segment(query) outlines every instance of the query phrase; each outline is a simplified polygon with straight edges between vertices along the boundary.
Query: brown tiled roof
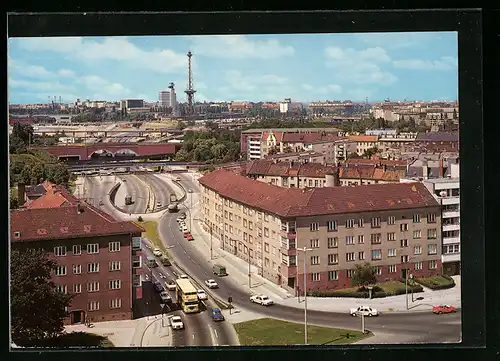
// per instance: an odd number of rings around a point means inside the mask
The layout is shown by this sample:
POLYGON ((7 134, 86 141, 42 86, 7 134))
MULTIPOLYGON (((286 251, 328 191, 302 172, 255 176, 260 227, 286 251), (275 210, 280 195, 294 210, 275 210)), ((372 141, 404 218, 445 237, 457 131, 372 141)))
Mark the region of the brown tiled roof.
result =
POLYGON ((349 139, 350 140, 358 142, 376 142, 377 140, 377 136, 370 136, 364 135, 360 135, 358 136, 350 136, 348 137, 349 139))
POLYGON ((119 234, 142 233, 144 230, 131 222, 120 222, 96 208, 86 204, 82 204, 83 212, 78 212, 78 205, 68 205, 55 208, 48 210, 43 208, 11 210, 10 215, 10 237, 13 242, 58 239, 64 239, 84 237, 92 237, 119 234), (20 232, 20 237, 15 237, 15 232, 20 232))
POLYGON ((335 172, 335 167, 327 166, 317 163, 279 162, 275 163, 269 160, 254 160, 248 163, 246 174, 251 175, 284 176, 282 177, 291 176, 314 177, 323 177, 327 174, 335 172))
POLYGON ((225 170, 217 170, 204 176, 199 179, 200 184, 215 191, 224 197, 283 217, 302 217, 319 215, 349 213, 396 209, 404 209, 420 207, 434 207, 439 205, 422 183, 399 183, 381 184, 352 187, 333 187, 300 189, 296 188, 283 188, 247 178, 225 170))
POLYGON ((405 160, 398 160, 376 159, 372 159, 354 158, 350 158, 345 162, 349 164, 368 165, 374 166, 378 165, 397 166, 402 166, 406 167, 407 165, 407 161, 405 160))
POLYGON ((262 139, 265 143, 266 142, 270 134, 273 134, 276 138, 276 142, 279 143, 282 141, 283 136, 283 132, 274 132, 270 131, 268 132, 263 132, 262 135, 262 139))
POLYGON ((44 182, 43 185, 47 192, 38 198, 32 201, 25 204, 26 208, 30 209, 41 208, 47 209, 48 208, 54 208, 59 207, 65 205, 74 205, 78 203, 78 199, 72 195, 68 193, 65 189, 57 187, 57 186, 49 182, 44 182))
POLYGON ((307 133, 293 132, 287 132, 283 134, 282 142, 287 143, 309 143, 328 140, 332 141, 340 139, 336 133, 324 133, 320 131, 307 133))

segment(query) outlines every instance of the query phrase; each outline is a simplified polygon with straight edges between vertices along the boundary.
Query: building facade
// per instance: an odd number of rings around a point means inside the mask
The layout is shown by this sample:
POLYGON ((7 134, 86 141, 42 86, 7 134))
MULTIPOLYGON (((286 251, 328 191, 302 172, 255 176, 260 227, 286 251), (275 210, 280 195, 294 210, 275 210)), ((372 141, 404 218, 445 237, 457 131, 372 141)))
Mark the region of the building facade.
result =
POLYGON ((308 283, 307 291, 339 289, 349 287, 355 264, 370 262, 374 267, 379 281, 402 279, 409 272, 417 277, 441 274, 440 206, 425 187, 418 183, 407 184, 403 183, 354 187, 340 187, 305 189, 279 187, 258 182, 224 170, 217 170, 199 179, 202 191, 202 219, 205 228, 221 240, 221 246, 256 266, 262 276, 289 290, 303 292, 303 264, 305 256, 308 283), (312 248, 306 255, 296 250, 304 247, 312 248))

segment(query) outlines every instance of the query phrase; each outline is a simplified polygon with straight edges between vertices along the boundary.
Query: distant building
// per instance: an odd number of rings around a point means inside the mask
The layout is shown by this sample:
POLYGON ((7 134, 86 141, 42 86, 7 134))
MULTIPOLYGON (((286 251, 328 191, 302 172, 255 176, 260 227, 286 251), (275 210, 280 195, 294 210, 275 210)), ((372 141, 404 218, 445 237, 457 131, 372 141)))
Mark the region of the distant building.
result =
POLYGON ((290 113, 292 110, 292 105, 291 100, 290 98, 286 98, 284 101, 280 102, 279 108, 280 106, 280 113, 284 114, 286 113, 290 113))
POLYGON ((176 104, 176 95, 175 91, 160 91, 159 94, 159 100, 160 106, 174 108, 176 104))
POLYGON ((144 100, 142 99, 126 99, 120 101, 120 109, 125 109, 127 110, 135 108, 144 108, 144 100))

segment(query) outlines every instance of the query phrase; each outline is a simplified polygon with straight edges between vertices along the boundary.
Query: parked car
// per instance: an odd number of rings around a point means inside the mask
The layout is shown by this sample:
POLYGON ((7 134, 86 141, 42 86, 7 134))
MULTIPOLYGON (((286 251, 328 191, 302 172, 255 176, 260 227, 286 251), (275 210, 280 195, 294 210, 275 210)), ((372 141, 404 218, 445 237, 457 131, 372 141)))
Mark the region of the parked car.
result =
POLYGON ((188 217, 187 216, 185 212, 182 212, 178 218, 182 219, 180 220, 184 220, 188 217))
POLYGON ((455 313, 458 310, 454 307, 449 305, 437 305, 439 306, 434 306, 432 310, 434 314, 455 313))
POLYGON ((182 274, 178 277, 181 279, 189 279, 189 277, 187 275, 183 274, 182 274))
POLYGON ((193 241, 194 240, 194 236, 193 238, 192 234, 189 233, 187 237, 185 238, 189 241, 193 241))
POLYGON ((188 232, 184 232, 183 235, 184 239, 185 238, 189 237, 187 236, 191 234, 188 232))
POLYGON ((153 283, 154 287, 157 291, 161 293, 163 290, 164 292, 164 288, 161 283, 157 281, 153 283))
POLYGON ((274 302, 268 297, 264 295, 255 295, 251 297, 250 296, 250 301, 253 303, 259 304, 265 306, 269 306, 274 304, 274 302))
POLYGON ((180 223, 184 222, 185 216, 183 219, 180 215, 176 220, 179 224, 180 223))
POLYGON ((154 255, 158 257, 161 257, 162 255, 162 253, 160 249, 159 248, 155 248, 153 252, 154 255))
POLYGON ((184 224, 180 230, 182 230, 180 231, 184 233, 188 232, 188 229, 186 225, 184 224))
POLYGON ((169 322, 173 330, 179 330, 184 329, 184 325, 182 321, 181 317, 176 315, 177 316, 170 316, 169 318, 169 322))
POLYGON ((161 299, 163 303, 168 304, 168 303, 172 303, 172 298, 166 291, 162 291, 160 294, 161 299))
POLYGON ((178 175, 175 179, 177 181, 181 181, 181 179, 178 175))
POLYGON ((165 283, 166 286, 169 291, 175 291, 177 286, 175 281, 171 280, 167 280, 165 283))
POLYGON ((208 298, 208 297, 204 290, 200 289, 198 290, 197 291, 198 299, 201 300, 207 300, 208 298))
POLYGON ((163 264, 161 265, 167 266, 171 266, 171 263, 168 257, 162 256, 164 257, 161 257, 160 262, 163 264))
POLYGON ((162 204, 159 200, 156 204, 157 209, 158 208, 161 208, 162 206, 162 204))
POLYGON ((206 286, 210 288, 210 289, 217 288, 219 287, 216 281, 212 279, 210 279, 205 281, 206 286))
POLYGON ((225 320, 224 316, 219 308, 212 308, 211 313, 212 320, 216 322, 223 321, 225 320))
POLYGON ((351 308, 350 311, 351 316, 353 316, 362 315, 371 317, 372 316, 378 316, 378 311, 375 309, 368 306, 360 306, 356 308, 351 308))

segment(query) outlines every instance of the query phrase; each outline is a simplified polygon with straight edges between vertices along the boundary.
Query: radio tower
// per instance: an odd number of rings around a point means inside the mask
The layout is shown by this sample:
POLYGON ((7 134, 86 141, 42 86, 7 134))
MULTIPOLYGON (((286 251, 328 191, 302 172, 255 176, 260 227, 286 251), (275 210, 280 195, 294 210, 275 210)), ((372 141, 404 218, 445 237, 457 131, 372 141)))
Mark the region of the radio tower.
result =
POLYGON ((188 114, 191 115, 194 113, 193 109, 193 105, 194 95, 197 91, 193 89, 192 66, 192 64, 191 59, 193 55, 191 51, 188 51, 187 55, 188 57, 188 86, 185 92, 187 94, 188 106, 188 114))

